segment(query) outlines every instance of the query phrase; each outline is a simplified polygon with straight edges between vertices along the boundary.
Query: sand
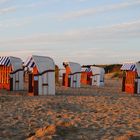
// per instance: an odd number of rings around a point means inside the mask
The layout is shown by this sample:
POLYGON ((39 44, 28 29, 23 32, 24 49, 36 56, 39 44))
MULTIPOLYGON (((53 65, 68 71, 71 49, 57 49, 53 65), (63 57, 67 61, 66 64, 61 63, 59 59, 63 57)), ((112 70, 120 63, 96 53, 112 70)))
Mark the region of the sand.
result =
POLYGON ((134 96, 127 94, 121 92, 121 80, 106 80, 106 84, 105 87, 98 88, 96 87, 85 86, 79 89, 71 89, 67 88, 57 87, 57 96, 30 97, 26 96, 26 92, 18 93, 9 93, 6 91, 1 91, 0 94, 0 140, 22 140, 26 139, 31 140, 140 140, 140 96, 134 96))

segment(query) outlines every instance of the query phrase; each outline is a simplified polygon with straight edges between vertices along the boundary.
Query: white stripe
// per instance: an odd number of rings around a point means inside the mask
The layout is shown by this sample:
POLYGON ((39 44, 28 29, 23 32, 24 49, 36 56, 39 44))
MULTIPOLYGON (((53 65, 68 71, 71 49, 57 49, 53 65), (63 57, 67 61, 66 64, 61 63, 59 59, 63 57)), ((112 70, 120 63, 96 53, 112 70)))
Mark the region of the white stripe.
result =
POLYGON ((28 63, 30 63, 30 62, 32 58, 33 57, 28 57, 28 59, 24 62, 24 66, 27 67, 28 67, 28 63))
POLYGON ((3 62, 4 57, 1 57, 0 64, 1 66, 2 64, 2 60, 3 62))
POLYGON ((31 66, 34 62, 34 60, 32 59, 29 64, 28 67, 31 68, 31 66))
POLYGON ((123 64, 123 66, 121 68, 121 70, 131 70, 135 71, 136 69, 136 67, 134 63, 127 63, 123 64))
POLYGON ((5 61, 4 65, 8 66, 7 65, 9 64, 10 60, 8 57, 5 61))
POLYGON ((2 63, 2 65, 5 65, 5 63, 8 58, 9 57, 5 57, 2 63))

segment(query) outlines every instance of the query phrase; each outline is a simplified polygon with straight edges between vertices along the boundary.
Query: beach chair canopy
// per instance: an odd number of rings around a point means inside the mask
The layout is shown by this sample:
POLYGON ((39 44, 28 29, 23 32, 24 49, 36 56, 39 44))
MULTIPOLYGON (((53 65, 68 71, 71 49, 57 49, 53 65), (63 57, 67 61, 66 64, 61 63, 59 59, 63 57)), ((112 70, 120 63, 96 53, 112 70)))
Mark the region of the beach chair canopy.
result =
POLYGON ((64 62, 63 65, 65 66, 69 66, 71 70, 71 73, 74 73, 81 72, 81 65, 79 63, 71 62, 64 62))
POLYGON ((121 68, 121 70, 126 70, 129 71, 127 70, 131 71, 135 71, 136 69, 136 63, 124 63, 121 68))
POLYGON ((91 72, 91 69, 86 67, 84 67, 80 70, 83 72, 91 72))
POLYGON ((35 67, 36 66, 38 70, 39 73, 41 73, 45 71, 51 70, 55 70, 55 64, 52 58, 44 56, 38 56, 34 55, 30 57, 24 64, 24 66, 30 69, 35 67))
POLYGON ((135 71, 139 74, 137 75, 140 76, 140 62, 135 62, 137 63, 124 63, 121 68, 121 70, 130 71, 135 71))
POLYGON ((0 65, 3 66, 12 66, 12 70, 15 71, 23 68, 23 63, 21 59, 16 57, 8 56, 4 56, 0 57, 0 65))
POLYGON ((140 78, 140 62, 137 62, 136 65, 138 75, 140 78))
POLYGON ((99 74, 100 75, 105 74, 105 72, 104 68, 93 66, 90 67, 90 68, 92 72, 94 75, 99 74))

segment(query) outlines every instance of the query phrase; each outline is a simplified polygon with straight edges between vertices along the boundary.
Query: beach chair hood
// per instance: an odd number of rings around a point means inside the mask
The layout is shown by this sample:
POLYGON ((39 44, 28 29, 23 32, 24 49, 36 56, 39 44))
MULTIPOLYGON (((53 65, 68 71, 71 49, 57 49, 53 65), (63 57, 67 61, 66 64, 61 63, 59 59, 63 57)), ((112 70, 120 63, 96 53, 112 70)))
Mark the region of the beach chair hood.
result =
POLYGON ((93 74, 97 74, 102 75, 103 74, 104 76, 105 72, 104 68, 97 67, 93 66, 90 66, 92 67, 90 68, 93 74))
POLYGON ((55 70, 55 64, 52 58, 43 56, 38 56, 34 55, 28 59, 25 63, 25 67, 28 67, 29 69, 34 67, 35 65, 37 68, 39 73, 41 73, 45 71, 51 70, 55 70))
POLYGON ((23 68, 22 64, 23 64, 22 60, 20 58, 9 56, 8 57, 6 56, 2 57, 0 57, 0 65, 6 66, 10 66, 11 65, 12 66, 12 70, 15 71, 23 68))
POLYGON ((79 63, 71 62, 65 62, 62 64, 67 65, 70 67, 71 71, 71 73, 74 73, 81 72, 81 65, 79 63))

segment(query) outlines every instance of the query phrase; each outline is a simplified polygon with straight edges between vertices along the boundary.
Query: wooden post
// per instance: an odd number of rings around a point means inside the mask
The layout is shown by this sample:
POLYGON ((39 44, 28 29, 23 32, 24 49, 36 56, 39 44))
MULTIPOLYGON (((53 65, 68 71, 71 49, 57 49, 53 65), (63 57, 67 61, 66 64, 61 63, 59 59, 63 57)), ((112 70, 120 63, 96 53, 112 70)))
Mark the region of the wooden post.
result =
POLYGON ((13 78, 10 78, 10 91, 13 91, 13 78))
POLYGON ((138 92, 138 75, 136 73, 136 77, 134 83, 134 94, 137 94, 138 92))
POLYGON ((33 84, 32 86, 33 78, 33 74, 29 74, 29 84, 28 91, 29 93, 33 93, 33 84))
POLYGON ((138 81, 135 81, 134 84, 134 94, 137 94, 138 86, 138 81))
POLYGON ((65 86, 65 78, 66 74, 64 72, 63 74, 62 81, 62 85, 65 86))
POLYGON ((122 84, 122 92, 125 92, 125 85, 126 77, 126 73, 123 71, 122 84))
POLYGON ((68 87, 71 87, 71 76, 69 74, 68 79, 68 87))
MULTIPOLYGON (((38 84, 39 81, 38 76, 34 76, 34 87, 33 88, 34 96, 38 96, 39 89, 38 84)), ((42 88, 41 86, 40 88, 42 88)))

